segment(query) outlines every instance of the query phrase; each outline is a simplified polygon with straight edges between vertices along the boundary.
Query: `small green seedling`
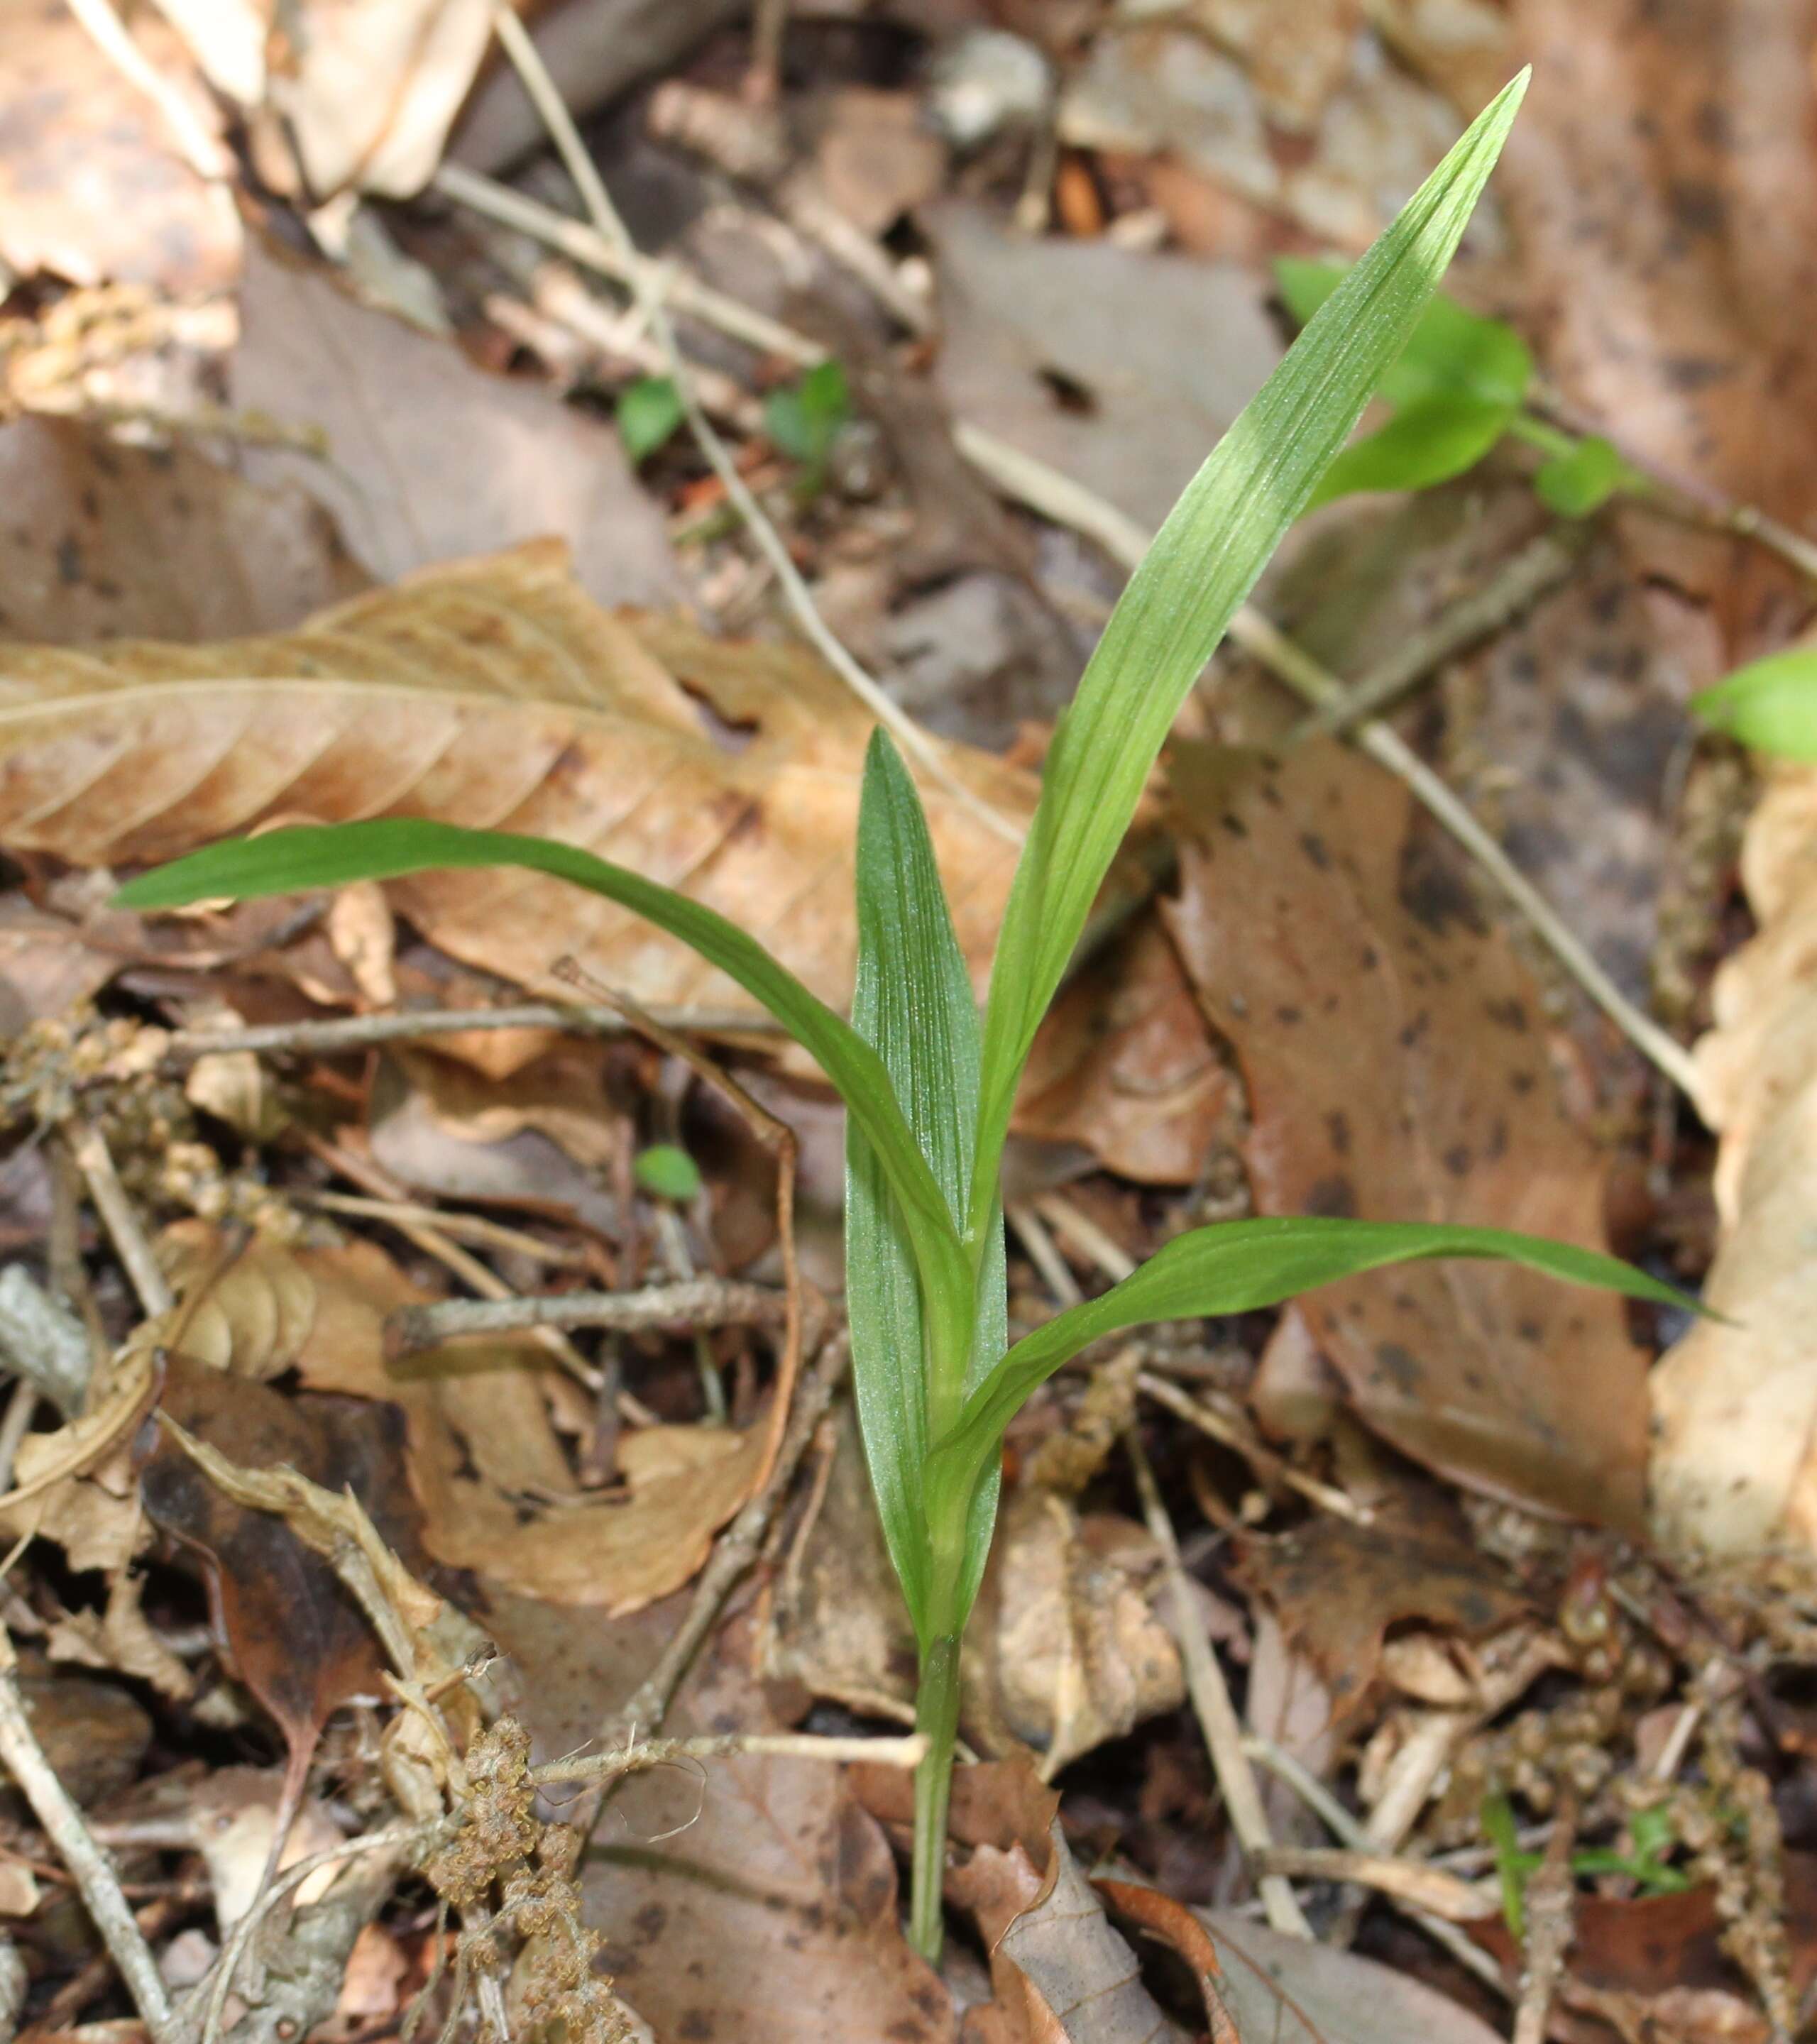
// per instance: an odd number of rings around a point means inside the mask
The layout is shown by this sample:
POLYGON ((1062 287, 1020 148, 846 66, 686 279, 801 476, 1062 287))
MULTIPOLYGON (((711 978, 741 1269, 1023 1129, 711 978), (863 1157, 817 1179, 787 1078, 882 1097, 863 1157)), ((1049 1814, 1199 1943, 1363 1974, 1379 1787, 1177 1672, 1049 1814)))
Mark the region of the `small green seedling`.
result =
POLYGON ((617 396, 615 417, 625 453, 634 467, 666 444, 680 427, 685 415, 681 398, 672 379, 666 377, 644 377, 626 386, 617 396))
MULTIPOLYGON (((1568 1862, 1573 1877, 1584 1880, 1615 1874, 1633 1881, 1643 1896, 1688 1892, 1692 1885, 1689 1877, 1666 1857, 1679 1843, 1673 1819, 1667 1809, 1636 1811, 1627 1821, 1632 1853, 1595 1848, 1573 1852, 1568 1862)), ((1520 1847, 1514 1812, 1507 1796, 1498 1795, 1485 1799, 1480 1814, 1485 1833, 1493 1850, 1505 1923, 1517 1944, 1525 1938, 1525 1892, 1528 1881, 1543 1863, 1543 1855, 1520 1847)))
POLYGON ((1817 646, 1796 646, 1742 667, 1712 686, 1692 697, 1690 708, 1707 725, 1757 750, 1798 760, 1817 760, 1817 646))
POLYGON ((639 1188, 654 1197, 678 1204, 690 1204, 701 1191, 702 1181, 698 1167, 687 1151, 678 1146, 666 1143, 652 1145, 639 1152, 633 1162, 633 1176, 639 1188))
POLYGON ((823 487, 834 440, 851 416, 850 397, 844 372, 837 361, 829 359, 809 369, 796 383, 772 391, 765 400, 763 410, 766 428, 778 449, 800 466, 801 494, 812 498, 823 487))
POLYGON ((648 918, 739 983, 816 1058, 847 1107, 847 1297, 859 1417, 883 1531, 920 1643, 919 1724, 931 1742, 916 1780, 912 1934, 931 1958, 940 1946, 944 1838, 959 1704, 959 1645, 991 1543, 1004 1429, 1037 1387, 1087 1345, 1127 1327, 1270 1307, 1312 1287, 1415 1257, 1503 1257, 1569 1281, 1681 1304, 1678 1293, 1615 1260, 1575 1247, 1483 1228, 1307 1217, 1250 1218, 1184 1233, 1115 1288, 1009 1341, 999 1168, 1023 1066, 1175 716, 1232 617, 1419 324, 1495 160, 1526 86, 1523 74, 1485 110, 1387 232, 1329 294, 1294 348, 1192 481, 1125 590, 1051 743, 1037 808, 1011 886, 982 1019, 957 939, 917 790, 885 733, 874 733, 863 777, 856 847, 858 968, 850 1022, 827 1006, 740 928, 689 898, 564 843, 404 819, 286 829, 206 849, 131 882, 121 898, 140 909, 333 886, 436 868, 513 865, 565 878, 648 918))
MULTIPOLYGON (((1509 435, 1536 447, 1546 458, 1532 477, 1534 488, 1547 507, 1562 517, 1587 517, 1619 490, 1644 494, 1651 487, 1604 438, 1574 436, 1534 416, 1527 406, 1535 367, 1527 345, 1510 326, 1469 312, 1446 296, 1435 296, 1416 326, 1404 352, 1381 380, 1376 394, 1394 409, 1388 424, 1346 448, 1332 463, 1308 508, 1360 491, 1412 491, 1431 488, 1466 472, 1509 435)), ((1328 298, 1347 272, 1342 264, 1284 258, 1276 263, 1277 284, 1289 313, 1303 325, 1328 298)))

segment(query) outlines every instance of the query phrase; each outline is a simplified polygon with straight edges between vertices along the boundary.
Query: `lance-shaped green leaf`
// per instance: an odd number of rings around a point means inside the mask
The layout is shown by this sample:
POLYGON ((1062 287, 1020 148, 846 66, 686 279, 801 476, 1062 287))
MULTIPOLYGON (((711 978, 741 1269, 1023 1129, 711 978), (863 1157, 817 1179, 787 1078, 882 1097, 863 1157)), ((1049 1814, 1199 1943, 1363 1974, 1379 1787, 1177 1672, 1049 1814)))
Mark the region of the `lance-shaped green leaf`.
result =
POLYGON ((674 936, 744 987, 816 1058, 871 1144, 890 1183, 932 1299, 963 1296, 972 1277, 947 1205, 896 1101, 885 1067, 869 1044, 748 935, 714 912, 666 888, 574 847, 532 836, 470 829, 424 819, 392 819, 276 830, 255 838, 223 841, 134 878, 116 897, 123 906, 150 910, 217 897, 244 899, 444 868, 523 867, 551 874, 612 899, 674 936))
MULTIPOLYGON (((969 1188, 978 1096, 981 1035, 978 1010, 916 790, 887 733, 880 726, 870 741, 861 798, 856 863, 858 951, 852 1026, 877 1050, 935 1181, 957 1223, 969 1188)), ((971 1570, 958 1612, 938 1612, 922 1477, 930 1439, 955 1423, 965 1395, 1001 1358, 1008 1343, 1001 1225, 998 1222, 978 1281, 958 1302, 970 1334, 964 1351, 945 1351, 926 1319, 912 1248, 889 1181, 869 1137, 854 1117, 848 1124, 846 1235, 847 1293, 855 1393, 864 1443, 887 1543, 923 1644, 962 1620, 976 1588, 971 1570)), ((964 1554, 981 1569, 994 1513, 995 1485, 987 1483, 972 1501, 964 1554)))
POLYGON ((1611 1290, 1682 1309, 1696 1303, 1674 1288, 1612 1257, 1565 1243, 1489 1228, 1288 1216, 1234 1221, 1193 1230, 1168 1243, 1151 1260, 1104 1294, 1066 1311, 1014 1345, 994 1375, 969 1399, 957 1427, 935 1443, 928 1467, 929 1498, 935 1512, 949 1508, 993 1462, 1005 1427, 1035 1389, 1080 1350, 1106 1335, 1142 1324, 1265 1308, 1332 1281, 1395 1263, 1444 1256, 1512 1261, 1572 1283, 1611 1290))
POLYGON ((980 1240, 996 1197, 997 1173, 1015 1092, 1037 1028, 1056 989, 1160 747, 1187 693, 1264 566, 1344 443, 1373 390, 1404 348, 1430 302, 1496 158, 1526 86, 1524 72, 1481 114, 1385 234, 1336 286, 1284 360, 1220 441, 1181 498, 1123 594, 1049 750, 1040 801, 1013 881, 994 966, 985 1026, 978 1144, 967 1216, 970 1238, 980 1240))

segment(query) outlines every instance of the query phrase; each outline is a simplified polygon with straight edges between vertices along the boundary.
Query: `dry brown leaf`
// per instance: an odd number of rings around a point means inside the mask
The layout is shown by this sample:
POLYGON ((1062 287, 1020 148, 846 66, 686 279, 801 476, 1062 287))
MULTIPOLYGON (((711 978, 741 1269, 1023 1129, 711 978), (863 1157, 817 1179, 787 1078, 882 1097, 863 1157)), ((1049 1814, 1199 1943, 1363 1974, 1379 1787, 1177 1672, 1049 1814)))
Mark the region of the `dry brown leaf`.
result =
POLYGON ((437 1560, 554 1603, 598 1605, 617 1615, 636 1610, 686 1585, 707 1557, 713 1535, 747 1500, 765 1465, 778 1414, 742 1433, 700 1427, 647 1428, 620 1442, 625 1489, 614 1496, 580 1496, 551 1424, 544 1384, 555 1366, 531 1336, 459 1341, 393 1368, 384 1358, 383 1324, 388 1313, 427 1297, 374 1244, 352 1241, 336 1248, 288 1248, 257 1241, 232 1260, 222 1257, 221 1237, 206 1223, 183 1223, 167 1231, 160 1247, 205 1354, 238 1374, 267 1378, 294 1367, 312 1389, 394 1402, 406 1417, 409 1482, 423 1512, 422 1543, 437 1560), (184 1289, 194 1281, 208 1287, 194 1304, 184 1289))
POLYGON ((1817 1272, 1809 1248, 1817 1201, 1817 769, 1786 763, 1774 768, 1746 831, 1742 870, 1759 934, 1723 966, 1714 989, 1715 1025, 1696 1047, 1701 1112, 1721 1138, 1714 1185, 1723 1232, 1704 1297, 1727 1321, 1699 1320, 1661 1359, 1650 1381, 1654 1420, 1651 1487, 1655 1529, 1667 1544, 1738 1556, 1788 1544, 1807 1553, 1817 1545, 1817 1272))
MULTIPOLYGON (((0 134, 0 259, 25 276, 45 271, 80 285, 117 279, 143 282, 181 296, 219 290, 234 279, 242 246, 239 217, 225 185, 205 179, 187 161, 160 108, 108 58, 61 0, 17 0, 0 11, 0 76, 6 80, 7 118, 0 134)), ((166 24, 140 13, 132 31, 142 53, 189 107, 201 133, 212 136, 217 125, 213 108, 185 62, 181 46, 166 24)))
MULTIPOLYGON (((1300 748, 1278 768, 1187 749, 1176 759, 1174 782, 1190 834, 1182 845, 1183 890, 1168 920, 1209 1013, 1235 1047, 1248 1088, 1253 1127, 1245 1151, 1258 1212, 1493 1225, 1604 1248, 1601 1160, 1557 1101, 1536 991, 1507 943, 1484 927, 1467 888, 1408 824, 1411 797, 1389 775, 1339 746, 1300 748)), ((1646 1358, 1628 1335, 1622 1301, 1505 1265, 1454 1261, 1423 1264, 1324 1288, 1294 1307, 1343 1377, 1359 1413, 1399 1448, 1458 1481, 1554 1511, 1631 1527, 1641 1519, 1646 1424, 1646 1358)))
POLYGON ((553 532, 571 544, 580 585, 600 602, 668 602, 681 597, 680 579, 657 507, 632 475, 615 429, 563 404, 552 390, 485 371, 450 342, 358 302, 325 266, 302 264, 254 240, 249 243, 240 302, 242 332, 228 370, 236 407, 327 439, 330 461, 267 446, 244 451, 244 471, 257 483, 295 486, 328 509, 353 555, 374 575, 390 580, 431 563, 513 546, 553 532))
POLYGON ((7 578, 0 601, 0 630, 9 639, 70 644, 137 636, 197 641, 286 628, 363 585, 321 509, 300 488, 261 489, 180 443, 159 451, 122 445, 74 421, 25 417, 0 427, 0 529, 7 541, 7 578))
MULTIPOLYGON (((1522 253, 1521 303, 1537 313, 1547 372, 1612 436, 1661 466, 1802 527, 1817 508, 1817 478, 1804 434, 1784 428, 1817 405, 1817 349, 1806 309, 1817 286, 1817 164, 1808 111, 1814 15, 1807 0, 1698 0, 1665 8, 1635 0, 1585 9, 1569 0, 1519 0, 1512 10, 1515 51, 1501 75, 1528 59, 1544 83, 1514 133, 1496 179, 1522 253)), ((1732 628, 1752 634, 1770 622, 1750 601, 1750 579, 1725 549, 1709 560, 1732 628)))
POLYGON ((1061 995, 1036 1042, 1019 1098, 1016 1126, 1024 1136, 1083 1145, 1109 1170, 1144 1183, 1188 1184, 1199 1178, 1216 1148, 1232 1147, 1240 1127, 1241 1087, 1210 1042, 1202 1013, 1170 941, 1155 920, 1145 917, 1061 995))
POLYGON ((134 1780, 154 1736, 151 1719, 121 1685, 79 1675, 25 1672, 18 1683, 28 1717, 53 1772, 77 1803, 86 1806, 113 1795, 134 1780))
POLYGON ((1448 1495, 1431 1485, 1411 1484, 1378 1503, 1367 1526, 1323 1513, 1279 1539, 1248 1542, 1241 1565, 1242 1581, 1274 1608, 1287 1639, 1307 1654, 1330 1689, 1333 1717, 1343 1717, 1361 1706, 1376 1675, 1388 1627, 1415 1616, 1434 1620, 1469 1639, 1480 1638, 1526 1609, 1526 1601, 1506 1569, 1478 1551, 1448 1495))
MULTIPOLYGON (((45 648, 12 648, 0 667, 11 716, 4 741, 0 840, 85 864, 157 859, 274 817, 420 814, 559 837, 674 885, 739 922, 832 1003, 844 1005, 852 970, 851 847, 868 718, 831 671, 793 648, 716 644, 682 622, 600 611, 569 576, 563 548, 548 542, 436 571, 338 607, 294 634, 206 647, 110 644, 75 658, 45 648)), ((530 986, 557 989, 548 968, 563 953, 644 1004, 749 1008, 748 998, 688 951, 609 902, 547 878, 505 872, 428 874, 393 885, 391 898, 428 936, 456 956, 530 986)), ((981 982, 1009 875, 1002 843, 954 798, 932 787, 927 799, 965 951, 981 982)), ((1012 816, 1032 810, 1032 778, 978 755, 955 755, 955 769, 978 794, 1012 816)))

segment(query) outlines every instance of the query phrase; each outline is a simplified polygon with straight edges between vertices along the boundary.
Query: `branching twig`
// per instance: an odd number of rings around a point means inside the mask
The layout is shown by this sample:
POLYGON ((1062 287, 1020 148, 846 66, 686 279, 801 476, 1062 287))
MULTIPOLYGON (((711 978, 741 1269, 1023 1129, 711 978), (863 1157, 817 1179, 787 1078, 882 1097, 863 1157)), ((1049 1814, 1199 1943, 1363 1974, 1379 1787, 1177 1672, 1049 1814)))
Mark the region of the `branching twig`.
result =
POLYGON ((998 836, 1019 846, 1024 833, 974 793, 955 774, 936 741, 894 703, 827 626, 782 536, 758 501, 699 403, 689 364, 681 352, 665 299, 661 275, 636 259, 639 254, 528 32, 504 0, 494 0, 494 29, 601 236, 616 249, 668 366, 670 377, 691 433, 773 572, 803 634, 866 708, 960 805, 998 836))
POLYGON ((739 1281, 702 1278, 619 1293, 586 1291, 548 1297, 442 1301, 397 1309, 386 1320, 386 1354, 394 1362, 462 1335, 501 1333, 536 1327, 603 1327, 620 1331, 639 1331, 674 1327, 711 1327, 728 1325, 781 1326, 786 1315, 786 1296, 772 1288, 739 1281))
MULTIPOLYGON (((1173 1527, 1146 1454, 1133 1427, 1124 1436, 1149 1531, 1162 1551, 1190 1696, 1239 1845, 1250 1862, 1273 1844, 1257 1784, 1244 1746, 1243 1731, 1216 1656, 1195 1608, 1173 1527)), ((1313 1934, 1289 1881, 1281 1873, 1257 1873, 1257 1887, 1268 1922, 1277 1931, 1310 1939, 1313 1934)))
POLYGON ((171 2004, 167 1989, 106 1856, 90 1835, 81 1814, 46 1758, 27 1716, 16 1677, 16 1663, 10 1638, 0 1626, 0 1758, 67 1868, 155 2044, 183 2044, 184 2030, 171 2004))

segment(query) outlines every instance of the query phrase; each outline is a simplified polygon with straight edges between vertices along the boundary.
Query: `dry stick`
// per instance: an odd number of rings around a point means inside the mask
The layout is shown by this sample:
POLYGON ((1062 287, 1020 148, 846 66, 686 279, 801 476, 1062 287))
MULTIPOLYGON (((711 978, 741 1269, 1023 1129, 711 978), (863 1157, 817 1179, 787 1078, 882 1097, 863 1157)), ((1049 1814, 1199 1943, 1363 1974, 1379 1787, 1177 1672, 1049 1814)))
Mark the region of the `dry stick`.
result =
POLYGON ((732 1734, 690 1739, 647 1741, 613 1752, 567 1758, 532 1768, 527 1779, 537 1788, 563 1783, 605 1783, 628 1773, 682 1762, 755 1756, 818 1760, 832 1763, 860 1762, 912 1770, 924 1758, 929 1742, 925 1734, 877 1737, 825 1735, 797 1733, 732 1734))
MULTIPOLYGON (((1133 1427, 1124 1436, 1149 1531, 1161 1549, 1190 1696, 1239 1844, 1252 1867, 1258 1855, 1272 1848, 1273 1841, 1254 1776, 1244 1747, 1243 1731, 1217 1658, 1193 1604, 1177 1541, 1146 1453, 1133 1427)), ((1289 1882, 1279 1873, 1257 1873, 1256 1885, 1269 1924, 1278 1932, 1311 1939, 1312 1932, 1289 1882)))
POLYGON ((765 1533, 849 1365, 849 1342, 843 1334, 831 1339, 802 1379, 789 1426, 764 1488, 743 1508, 720 1537, 697 1584, 688 1614, 636 1692, 603 1724, 600 1737, 606 1748, 630 1745, 638 1729, 653 1730, 661 1724, 693 1658, 715 1623, 731 1591, 760 1552, 765 1533))
POLYGON ((164 1983, 106 1855, 90 1836, 80 1812, 45 1757, 25 1712, 16 1676, 16 1662, 10 1637, 0 1625, 0 1758, 69 1870, 86 1906, 155 2044, 182 2044, 185 2035, 164 1983))
POLYGON ((154 1318, 170 1312, 175 1304, 174 1295, 121 1184, 106 1143, 98 1129, 89 1123, 76 1122, 67 1125, 65 1134, 71 1155, 81 1170, 90 1196, 147 1315, 154 1318))
POLYGON ((1208 1436, 1243 1456, 1265 1482, 1275 1481, 1296 1491, 1318 1507, 1357 1524, 1369 1523, 1372 1515, 1344 1492, 1304 1473, 1267 1447, 1240 1424, 1185 1393, 1166 1379, 1145 1370, 1138 1374, 1135 1384, 1140 1391, 1208 1436))
MULTIPOLYGON (((1404 782, 1429 811, 1460 842, 1531 923, 1564 969, 1656 1066, 1696 1105, 1699 1098, 1696 1068, 1688 1052, 1624 996, 1495 840, 1442 779, 1386 725, 1368 720, 1350 734, 1356 743, 1404 782)), ((1093 537, 1120 563, 1133 571, 1145 555, 1150 536, 1131 520, 1070 478, 976 427, 962 422, 955 429, 955 444, 1001 489, 1043 515, 1093 537)), ((1341 709, 1350 700, 1344 686, 1254 608, 1245 604, 1231 619, 1228 636, 1294 691, 1322 709, 1341 709)))
POLYGON ((1427 628, 1410 636, 1396 651, 1346 692, 1343 699, 1303 720, 1289 735, 1289 744, 1350 731, 1382 712, 1445 661, 1504 629, 1544 594, 1562 581, 1582 556, 1588 533, 1580 527, 1544 532, 1522 548, 1483 586, 1444 610, 1427 628))
POLYGON ((1363 1885, 1452 1922, 1470 1922, 1495 1913, 1500 1904, 1495 1896, 1466 1879, 1419 1861, 1344 1849, 1271 1847, 1255 1856, 1258 1867, 1292 1878, 1346 1882, 1363 1885))
MULTIPOLYGON (((1372 1858, 1379 1858, 1363 1826, 1294 1757, 1260 1735, 1246 1735, 1244 1750, 1260 1762, 1297 1794, 1347 1849, 1372 1858)), ((1489 1954, 1454 1926, 1389 1891, 1383 1897, 1474 1976, 1506 2000, 1511 1998, 1501 1970, 1489 1954)))
MULTIPOLYGON (((537 1003, 465 1010, 448 1009, 363 1016, 221 1030, 183 1030, 173 1032, 165 1052, 166 1061, 186 1062, 202 1056, 236 1051, 325 1055, 437 1035, 524 1028, 600 1035, 626 1034, 628 1026, 620 1011, 605 1006, 537 1003)), ((658 1019, 670 1028, 702 1034, 779 1035, 781 1027, 766 1015, 685 1009, 657 1010, 658 1019)))
POLYGON ((1512 2032, 1512 2044, 1545 2044, 1551 2004, 1574 1933, 1575 1886, 1570 1862, 1577 1828, 1577 1808, 1569 1790, 1561 1789, 1554 1827, 1541 1865, 1527 1885, 1525 1895, 1526 1931, 1520 1991, 1512 2032))
POLYGON ((518 1331, 528 1328, 605 1328, 628 1333, 680 1326, 703 1328, 741 1324, 777 1327, 785 1324, 788 1305, 784 1292, 743 1281, 702 1278, 617 1293, 586 1291, 547 1297, 444 1301, 398 1308, 386 1321, 386 1352, 393 1362, 441 1345, 457 1336, 518 1331))
POLYGON ((524 1231, 478 1216, 440 1209, 413 1202, 305 1189, 290 1191, 293 1202, 332 1213, 404 1226, 432 1227, 451 1239, 514 1254, 551 1266, 580 1269, 596 1268, 585 1251, 572 1246, 551 1243, 524 1231))
MULTIPOLYGON (((681 353, 659 279, 640 263, 634 268, 630 283, 668 365, 670 378, 694 439, 777 578, 797 622, 811 644, 862 701, 954 799, 1001 838, 1020 847, 1024 832, 974 793, 955 775, 935 740, 895 704, 825 624, 786 547, 699 404, 689 365, 681 353)), ((630 267, 639 254, 526 29, 503 0, 494 0, 494 27, 598 231, 630 267)))

